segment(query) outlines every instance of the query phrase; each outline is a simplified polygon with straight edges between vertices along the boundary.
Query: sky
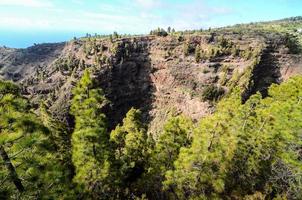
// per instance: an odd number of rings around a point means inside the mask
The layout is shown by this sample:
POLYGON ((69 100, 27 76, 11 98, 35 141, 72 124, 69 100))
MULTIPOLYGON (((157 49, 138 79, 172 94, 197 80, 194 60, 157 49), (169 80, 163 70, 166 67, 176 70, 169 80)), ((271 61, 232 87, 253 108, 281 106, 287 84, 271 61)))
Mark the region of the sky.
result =
POLYGON ((226 26, 241 23, 272 20, 302 15, 302 0, 0 0, 0 46, 4 46, 19 48, 27 47, 37 43, 66 41, 74 37, 79 37, 89 33, 108 34, 114 32, 132 34, 144 34, 155 28, 160 27, 166 28, 170 26, 178 30, 195 29, 226 26))

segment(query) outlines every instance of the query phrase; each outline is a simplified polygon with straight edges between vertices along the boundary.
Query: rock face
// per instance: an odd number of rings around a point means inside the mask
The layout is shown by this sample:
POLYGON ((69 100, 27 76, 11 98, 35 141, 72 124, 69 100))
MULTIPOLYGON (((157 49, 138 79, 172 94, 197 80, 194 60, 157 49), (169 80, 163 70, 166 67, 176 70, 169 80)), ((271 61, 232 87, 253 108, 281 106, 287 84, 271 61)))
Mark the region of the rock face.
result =
POLYGON ((110 129, 120 122, 131 107, 142 109, 146 121, 150 124, 150 131, 156 133, 168 116, 181 113, 190 116, 193 120, 197 120, 213 111, 215 103, 219 98, 208 100, 204 94, 205 90, 216 87, 227 93, 236 86, 241 86, 245 91, 243 95, 244 99, 258 91, 267 96, 267 88, 273 83, 278 83, 302 71, 302 57, 298 54, 290 54, 281 35, 241 34, 230 31, 219 31, 214 34, 209 32, 196 34, 188 34, 183 36, 175 35, 164 37, 147 36, 115 39, 112 41, 108 38, 84 38, 66 43, 37 45, 26 49, 16 49, 0 48, 0 73, 3 78, 20 82, 24 87, 24 94, 30 98, 34 104, 38 105, 40 101, 46 101, 55 117, 72 124, 72 120, 68 114, 72 90, 84 69, 88 69, 92 72, 96 86, 103 89, 110 103, 103 108, 109 120, 110 129))

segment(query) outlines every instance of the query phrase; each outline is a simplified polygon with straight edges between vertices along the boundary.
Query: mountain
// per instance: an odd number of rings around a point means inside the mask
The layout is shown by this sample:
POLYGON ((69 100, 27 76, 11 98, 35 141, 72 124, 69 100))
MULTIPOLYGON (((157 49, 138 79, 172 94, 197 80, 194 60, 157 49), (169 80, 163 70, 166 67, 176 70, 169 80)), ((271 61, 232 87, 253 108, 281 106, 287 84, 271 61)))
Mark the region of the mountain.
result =
POLYGON ((54 60, 58 58, 64 49, 65 43, 60 43, 56 44, 41 44, 37 45, 24 49, 13 49, 5 47, 0 47, 1 77, 4 79, 8 79, 12 80, 17 81, 21 80, 28 76, 33 75, 38 68, 44 66, 49 66, 54 60))
POLYGON ((6 167, 0 165, 0 176, 5 184, 0 184, 0 198, 26 199, 30 198, 49 199, 296 199, 302 199, 301 171, 302 167, 301 154, 302 106, 300 102, 302 91, 302 17, 295 17, 276 21, 244 24, 206 30, 180 31, 158 29, 151 31, 150 35, 130 36, 113 35, 76 38, 65 43, 39 44, 23 49, 0 48, 0 78, 12 82, 0 80, 0 154, 6 167))
POLYGON ((279 83, 302 71, 300 54, 292 53, 297 47, 291 44, 302 37, 298 30, 301 26, 301 18, 292 18, 274 22, 256 23, 203 31, 193 31, 172 33, 165 37, 151 35, 147 36, 110 38, 88 37, 57 44, 40 44, 24 49, 0 48, 0 74, 2 78, 20 82, 24 87, 24 92, 37 106, 41 100, 47 101, 50 110, 59 120, 66 120, 71 96, 71 90, 85 69, 88 68, 92 71, 98 86, 103 89, 111 104, 106 110, 107 115, 112 123, 112 128, 124 117, 126 112, 132 107, 142 109, 146 121, 150 121, 151 127, 162 127, 158 125, 167 118, 170 112, 183 113, 196 120, 212 112, 214 108, 212 102, 204 99, 203 94, 206 89, 213 86, 220 89, 226 94, 236 83, 245 87, 244 99, 258 91, 264 94, 269 86, 273 83, 279 83), (200 51, 198 61, 196 59, 196 51, 200 51))

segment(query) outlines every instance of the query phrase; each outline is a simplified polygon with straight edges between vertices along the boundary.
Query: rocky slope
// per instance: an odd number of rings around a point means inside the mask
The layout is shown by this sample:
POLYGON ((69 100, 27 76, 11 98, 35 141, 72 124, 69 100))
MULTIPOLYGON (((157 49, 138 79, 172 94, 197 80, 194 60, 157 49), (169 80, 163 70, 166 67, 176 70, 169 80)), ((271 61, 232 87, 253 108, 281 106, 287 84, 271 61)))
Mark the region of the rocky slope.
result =
POLYGON ((196 120, 212 112, 216 101, 239 84, 244 90, 243 96, 246 100, 250 95, 258 91, 267 96, 266 89, 273 83, 278 83, 302 71, 302 57, 300 53, 292 52, 293 47, 288 44, 288 38, 283 32, 260 30, 256 27, 250 30, 243 27, 238 28, 234 27, 200 32, 174 33, 165 37, 155 36, 148 36, 110 39, 111 38, 83 38, 65 43, 37 45, 26 49, 18 49, 0 48, 0 74, 2 78, 11 79, 20 83, 24 86, 24 94, 38 106, 41 101, 45 100, 55 117, 68 123, 73 123, 68 114, 70 100, 72 95, 71 91, 85 69, 89 69, 93 74, 96 86, 103 89, 110 103, 103 109, 108 117, 111 128, 121 121, 127 111, 132 107, 138 108, 143 111, 145 120, 150 122, 150 132, 157 132, 167 117, 174 114, 182 113, 196 120))
POLYGON ((11 80, 17 81, 21 80, 35 73, 35 72, 39 67, 44 68, 50 65, 54 60, 58 58, 64 48, 65 43, 56 43, 52 44, 43 44, 37 45, 24 49, 13 49, 4 47, 0 47, 0 78, 9 79, 13 79, 11 80))

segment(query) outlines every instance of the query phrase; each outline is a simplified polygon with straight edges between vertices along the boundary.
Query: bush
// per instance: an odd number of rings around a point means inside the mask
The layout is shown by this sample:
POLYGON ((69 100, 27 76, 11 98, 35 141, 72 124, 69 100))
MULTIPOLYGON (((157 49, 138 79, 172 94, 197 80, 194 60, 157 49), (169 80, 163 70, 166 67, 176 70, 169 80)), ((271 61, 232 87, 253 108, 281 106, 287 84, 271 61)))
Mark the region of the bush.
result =
POLYGON ((184 40, 184 39, 183 35, 179 35, 177 38, 178 42, 183 42, 184 40))
POLYGON ((219 84, 221 85, 225 85, 227 81, 227 73, 226 72, 222 72, 222 73, 219 80, 219 84))
POLYGON ((15 94, 15 95, 19 93, 20 92, 20 88, 12 82, 8 81, 4 81, 0 80, 0 96, 3 95, 11 93, 11 94, 15 94))
POLYGON ((231 54, 235 57, 240 55, 240 48, 236 46, 233 46, 231 50, 231 54))
POLYGON ((223 95, 224 95, 225 92, 223 88, 215 86, 216 85, 211 85, 207 86, 204 90, 202 96, 202 98, 205 102, 205 100, 212 101, 216 101, 223 95))
POLYGON ((184 43, 184 48, 183 46, 184 51, 184 55, 187 56, 190 54, 195 52, 195 47, 193 46, 189 43, 184 43))
POLYGON ((245 58, 243 59, 248 60, 252 58, 253 56, 253 51, 251 47, 249 47, 249 48, 245 50, 240 53, 240 57, 245 58))
POLYGON ((201 50, 199 46, 197 46, 195 50, 195 59, 197 63, 200 62, 201 58, 201 50))
POLYGON ((232 48, 233 47, 233 43, 227 39, 222 36, 218 38, 219 45, 223 48, 227 49, 228 48, 232 48))
POLYGON ((119 36, 117 32, 114 32, 113 35, 114 40, 115 39, 119 38, 119 36))
POLYGON ((206 74, 210 72, 211 71, 207 68, 205 68, 201 71, 205 74, 206 74))
POLYGON ((296 36, 292 35, 287 33, 285 36, 285 44, 288 49, 289 49, 289 53, 293 54, 297 54, 301 52, 301 48, 300 48, 298 40, 296 36))
POLYGON ((165 37, 169 35, 168 34, 163 28, 158 28, 158 29, 150 31, 150 35, 153 35, 165 37))
POLYGON ((221 55, 221 50, 218 48, 214 46, 211 46, 208 50, 207 54, 207 58, 210 59, 212 59, 217 57, 221 55))

